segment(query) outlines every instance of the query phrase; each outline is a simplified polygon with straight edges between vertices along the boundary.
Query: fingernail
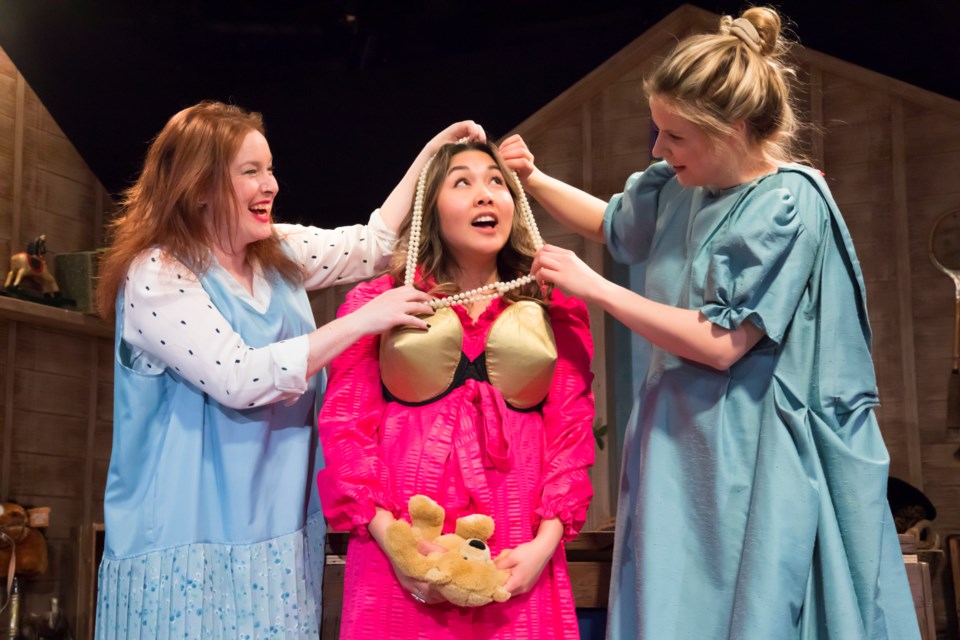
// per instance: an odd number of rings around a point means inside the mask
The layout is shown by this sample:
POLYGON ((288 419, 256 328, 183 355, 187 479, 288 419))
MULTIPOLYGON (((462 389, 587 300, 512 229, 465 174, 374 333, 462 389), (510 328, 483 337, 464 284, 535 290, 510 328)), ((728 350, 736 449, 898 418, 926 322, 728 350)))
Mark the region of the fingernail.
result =
POLYGON ((426 324, 426 325, 428 329, 432 327, 433 326, 429 323, 426 324))

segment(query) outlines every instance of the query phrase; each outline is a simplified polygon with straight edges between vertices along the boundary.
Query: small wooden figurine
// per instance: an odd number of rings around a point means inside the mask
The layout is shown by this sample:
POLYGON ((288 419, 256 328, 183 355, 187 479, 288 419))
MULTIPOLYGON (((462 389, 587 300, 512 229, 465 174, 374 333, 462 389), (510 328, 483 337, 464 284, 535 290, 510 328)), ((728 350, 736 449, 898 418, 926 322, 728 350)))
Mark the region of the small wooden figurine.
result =
POLYGON ((60 306, 72 303, 63 298, 55 278, 46 263, 44 256, 46 252, 46 241, 45 234, 41 234, 28 244, 26 251, 14 254, 10 259, 10 270, 7 274, 3 294, 18 297, 33 301, 60 306), (33 286, 27 288, 21 286, 28 283, 33 286))

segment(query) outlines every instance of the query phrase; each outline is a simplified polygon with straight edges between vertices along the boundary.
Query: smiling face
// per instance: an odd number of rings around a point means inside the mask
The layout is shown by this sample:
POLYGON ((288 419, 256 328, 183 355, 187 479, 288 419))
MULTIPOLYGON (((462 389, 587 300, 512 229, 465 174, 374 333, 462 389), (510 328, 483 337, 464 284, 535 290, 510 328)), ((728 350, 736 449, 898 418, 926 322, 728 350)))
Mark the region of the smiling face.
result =
POLYGON ((497 254, 507 242, 512 228, 515 207, 513 197, 506 184, 506 178, 490 155, 480 150, 467 150, 453 155, 439 191, 436 205, 439 221, 439 229, 446 248, 452 255, 457 264, 464 266, 486 262, 495 263, 497 254))
POLYGON ((653 155, 668 162, 673 168, 681 185, 685 187, 706 186, 725 188, 739 183, 738 165, 731 141, 711 139, 702 128, 680 114, 669 101, 655 95, 649 101, 651 116, 655 125, 659 130, 653 150, 653 155))
POLYGON ((266 139, 259 131, 251 130, 245 137, 237 153, 229 165, 229 172, 237 204, 235 233, 231 247, 236 251, 241 250, 251 243, 268 238, 272 235, 271 214, 273 202, 278 190, 278 185, 273 173, 272 156, 266 139))

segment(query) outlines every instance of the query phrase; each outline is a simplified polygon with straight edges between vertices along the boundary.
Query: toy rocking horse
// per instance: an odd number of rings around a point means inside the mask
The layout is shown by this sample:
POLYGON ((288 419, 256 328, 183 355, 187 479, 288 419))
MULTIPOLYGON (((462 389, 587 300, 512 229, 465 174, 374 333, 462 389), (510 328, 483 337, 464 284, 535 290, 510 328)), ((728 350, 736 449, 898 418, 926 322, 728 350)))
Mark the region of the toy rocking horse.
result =
POLYGON ((72 306, 74 302, 63 297, 57 282, 45 260, 46 246, 45 234, 40 234, 32 242, 28 243, 26 251, 14 254, 10 259, 10 270, 7 275, 2 294, 5 295, 56 306, 72 306))

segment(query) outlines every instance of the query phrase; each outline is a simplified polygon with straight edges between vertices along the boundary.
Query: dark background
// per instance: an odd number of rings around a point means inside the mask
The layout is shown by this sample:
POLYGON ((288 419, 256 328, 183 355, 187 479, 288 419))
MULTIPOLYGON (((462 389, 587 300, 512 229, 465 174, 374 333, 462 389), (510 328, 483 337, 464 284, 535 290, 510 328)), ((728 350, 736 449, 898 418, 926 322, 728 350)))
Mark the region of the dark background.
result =
MULTIPOLYGON (((136 178, 148 142, 175 111, 207 97, 228 101, 263 112, 282 190, 276 211, 278 219, 329 225, 364 220, 386 195, 428 138, 451 122, 469 117, 481 123, 492 138, 499 138, 681 4, 666 0, 512 0, 460 2, 437 0, 155 0, 0 0, 0 43, 108 191, 116 194, 136 178)), ((795 37, 807 47, 960 100, 960 0, 807 1, 776 4, 793 22, 795 37)), ((738 15, 745 3, 703 1, 695 4, 710 11, 738 15)))

